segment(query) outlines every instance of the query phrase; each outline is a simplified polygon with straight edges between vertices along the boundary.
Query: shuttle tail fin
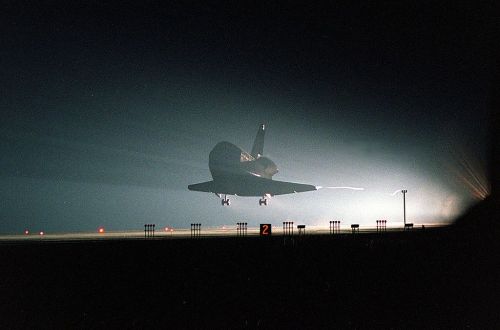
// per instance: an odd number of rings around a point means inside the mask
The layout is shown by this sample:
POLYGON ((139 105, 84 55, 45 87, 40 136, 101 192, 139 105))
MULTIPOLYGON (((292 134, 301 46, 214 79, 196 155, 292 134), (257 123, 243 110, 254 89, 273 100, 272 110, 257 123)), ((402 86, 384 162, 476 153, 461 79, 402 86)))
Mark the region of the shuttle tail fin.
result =
POLYGON ((251 155, 256 159, 261 156, 263 155, 264 140, 265 132, 265 125, 261 124, 258 131, 252 148, 251 155))

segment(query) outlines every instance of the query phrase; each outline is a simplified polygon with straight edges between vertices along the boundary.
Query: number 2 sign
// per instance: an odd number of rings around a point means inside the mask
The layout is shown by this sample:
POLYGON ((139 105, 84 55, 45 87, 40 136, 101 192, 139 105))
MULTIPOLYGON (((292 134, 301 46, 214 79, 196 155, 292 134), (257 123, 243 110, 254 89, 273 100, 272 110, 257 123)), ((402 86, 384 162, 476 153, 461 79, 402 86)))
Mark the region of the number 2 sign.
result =
POLYGON ((271 236, 271 224, 260 224, 260 236, 271 236))

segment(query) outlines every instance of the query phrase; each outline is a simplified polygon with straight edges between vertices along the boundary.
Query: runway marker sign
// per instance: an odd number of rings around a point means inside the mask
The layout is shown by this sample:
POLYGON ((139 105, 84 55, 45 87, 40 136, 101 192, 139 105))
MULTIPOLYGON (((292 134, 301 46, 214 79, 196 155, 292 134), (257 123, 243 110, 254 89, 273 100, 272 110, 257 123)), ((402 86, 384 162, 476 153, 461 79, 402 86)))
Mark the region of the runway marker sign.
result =
POLYGON ((271 224, 260 224, 260 236, 271 236, 272 230, 271 231, 272 227, 271 224))

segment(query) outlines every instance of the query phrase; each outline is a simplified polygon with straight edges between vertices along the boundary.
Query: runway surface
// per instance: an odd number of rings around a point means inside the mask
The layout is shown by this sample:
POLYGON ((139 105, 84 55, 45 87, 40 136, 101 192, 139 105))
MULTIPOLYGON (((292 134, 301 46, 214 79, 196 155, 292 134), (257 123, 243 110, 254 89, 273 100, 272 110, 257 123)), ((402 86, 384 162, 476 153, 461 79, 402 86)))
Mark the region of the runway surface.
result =
MULTIPOLYGON (((145 230, 116 231, 92 232, 66 232, 62 233, 44 232, 33 232, 16 234, 0 235, 0 243, 16 242, 45 241, 71 241, 94 240, 126 240, 143 239, 147 236, 148 239, 182 239, 191 238, 193 234, 189 228, 179 228, 161 227, 156 229, 153 236, 152 232, 145 234, 145 230)), ((227 226, 201 228, 198 237, 203 238, 223 238, 243 236, 255 237, 260 236, 259 227, 248 227, 246 231, 239 232, 236 225, 232 226, 227 226)), ((371 234, 379 232, 386 233, 405 231, 403 227, 399 226, 388 226, 385 231, 379 230, 375 227, 366 227, 360 226, 358 234, 371 234)), ((304 234, 308 236, 313 235, 331 235, 330 227, 318 226, 306 226, 304 234)), ((423 228, 421 224, 415 226, 410 230, 415 231, 419 231, 427 229, 445 227, 445 224, 425 224, 423 228)), ((284 236, 284 230, 282 225, 277 225, 272 227, 272 236, 284 236)), ((339 231, 335 231, 334 235, 341 235, 352 234, 352 229, 348 226, 341 226, 339 231)), ((289 232, 288 235, 298 236, 299 232, 295 225, 293 232, 289 232)))

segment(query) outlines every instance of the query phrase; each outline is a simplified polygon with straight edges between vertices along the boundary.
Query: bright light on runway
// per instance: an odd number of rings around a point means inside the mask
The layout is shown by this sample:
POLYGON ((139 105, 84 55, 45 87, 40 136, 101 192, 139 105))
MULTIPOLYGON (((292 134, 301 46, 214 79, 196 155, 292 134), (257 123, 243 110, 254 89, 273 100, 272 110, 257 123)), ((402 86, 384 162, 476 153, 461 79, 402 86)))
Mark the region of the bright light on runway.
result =
POLYGON ((337 187, 331 186, 330 187, 316 186, 316 189, 344 189, 353 190, 357 190, 361 191, 365 189, 364 188, 358 187, 341 186, 337 187))
POLYGON ((396 190, 392 193, 389 195, 394 196, 397 194, 397 193, 402 191, 402 189, 398 189, 396 190))

